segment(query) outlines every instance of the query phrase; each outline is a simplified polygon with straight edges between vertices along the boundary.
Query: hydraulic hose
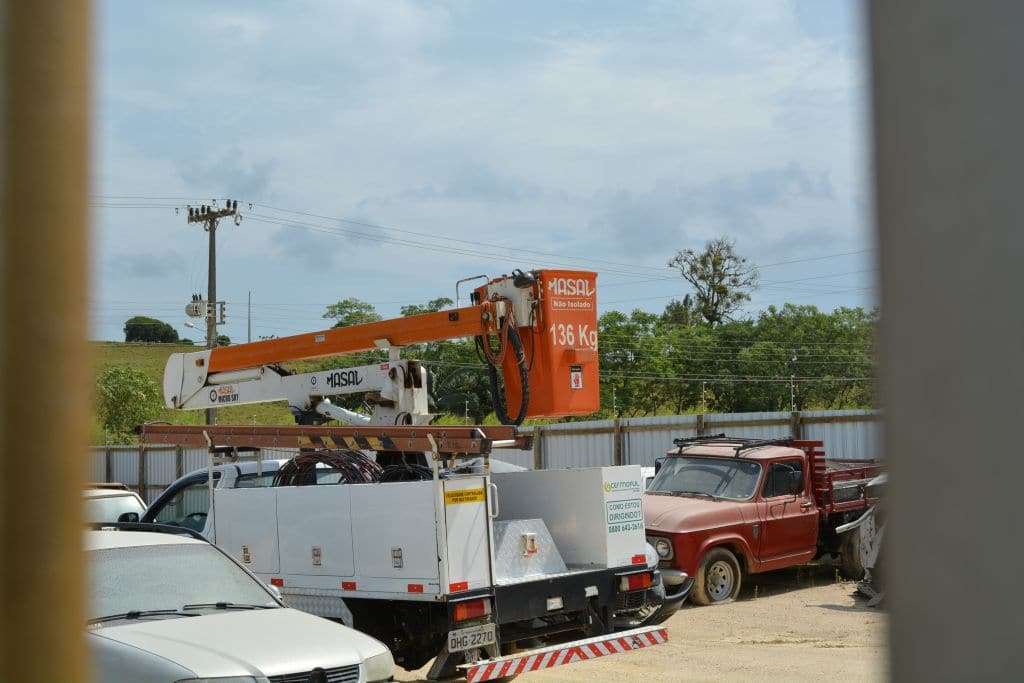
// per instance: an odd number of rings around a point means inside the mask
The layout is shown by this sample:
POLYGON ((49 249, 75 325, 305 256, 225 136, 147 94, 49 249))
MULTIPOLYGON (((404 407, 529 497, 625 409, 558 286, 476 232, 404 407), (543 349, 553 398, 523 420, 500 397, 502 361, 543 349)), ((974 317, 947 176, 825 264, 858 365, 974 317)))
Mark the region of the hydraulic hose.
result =
MULTIPOLYGON (((509 324, 505 330, 505 337, 515 356, 521 388, 521 397, 519 409, 514 419, 509 416, 504 399, 504 394, 500 386, 497 366, 491 359, 491 355, 485 352, 495 412, 501 423, 507 425, 520 425, 526 417, 529 401, 529 373, 522 341, 517 329, 514 324, 509 324)), ((478 340, 485 350, 489 348, 486 341, 478 337, 478 340)))

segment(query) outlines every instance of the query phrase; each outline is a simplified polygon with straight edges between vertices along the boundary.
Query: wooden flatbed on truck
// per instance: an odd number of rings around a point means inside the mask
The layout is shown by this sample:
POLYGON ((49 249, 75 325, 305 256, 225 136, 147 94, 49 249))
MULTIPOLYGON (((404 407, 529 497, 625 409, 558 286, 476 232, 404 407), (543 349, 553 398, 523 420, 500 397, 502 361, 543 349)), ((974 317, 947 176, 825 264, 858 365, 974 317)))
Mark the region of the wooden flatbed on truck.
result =
POLYGON ((718 435, 675 440, 676 447, 658 462, 658 472, 645 494, 645 521, 649 543, 658 551, 664 581, 670 585, 675 577, 694 577, 692 600, 700 605, 731 601, 737 595, 744 575, 802 564, 823 555, 839 556, 841 572, 850 578, 862 578, 861 529, 840 536, 835 529, 857 517, 873 503, 864 491, 866 483, 881 472, 881 465, 873 460, 828 460, 821 441, 745 439, 718 435))

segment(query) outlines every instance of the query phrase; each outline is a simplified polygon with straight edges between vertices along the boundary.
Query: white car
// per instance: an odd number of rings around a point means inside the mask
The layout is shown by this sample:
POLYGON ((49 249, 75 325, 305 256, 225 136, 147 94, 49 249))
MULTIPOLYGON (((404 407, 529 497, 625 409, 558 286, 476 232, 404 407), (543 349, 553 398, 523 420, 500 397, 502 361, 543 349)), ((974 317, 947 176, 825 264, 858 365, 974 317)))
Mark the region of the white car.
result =
POLYGON ((140 496, 123 484, 109 483, 88 484, 83 492, 84 502, 84 519, 89 524, 121 522, 137 522, 145 511, 146 505, 140 496))
POLYGON ((205 541, 172 533, 111 529, 85 531, 90 580, 87 638, 96 681, 247 683, 373 683, 392 680, 394 662, 388 649, 377 640, 339 624, 285 607, 274 593, 229 556, 205 541))

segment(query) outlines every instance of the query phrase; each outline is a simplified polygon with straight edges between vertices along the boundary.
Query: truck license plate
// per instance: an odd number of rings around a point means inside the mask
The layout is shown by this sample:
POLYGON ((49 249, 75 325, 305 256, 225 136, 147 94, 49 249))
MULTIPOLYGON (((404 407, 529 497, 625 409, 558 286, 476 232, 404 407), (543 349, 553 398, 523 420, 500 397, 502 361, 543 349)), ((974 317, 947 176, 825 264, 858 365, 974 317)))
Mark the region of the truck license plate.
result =
POLYGON ((492 644, 496 641, 496 634, 494 624, 486 624, 450 631, 448 635, 448 652, 464 651, 470 649, 492 644))

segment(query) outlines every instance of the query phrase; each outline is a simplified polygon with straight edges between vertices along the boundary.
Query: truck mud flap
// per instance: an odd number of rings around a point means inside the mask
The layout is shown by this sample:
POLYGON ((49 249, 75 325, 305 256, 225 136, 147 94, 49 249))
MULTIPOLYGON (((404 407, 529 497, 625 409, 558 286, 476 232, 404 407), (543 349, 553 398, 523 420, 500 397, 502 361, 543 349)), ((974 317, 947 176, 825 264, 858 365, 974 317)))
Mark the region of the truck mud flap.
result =
POLYGON ((551 646, 460 666, 468 683, 477 683, 531 672, 622 653, 668 643, 668 633, 665 627, 651 626, 551 646))

